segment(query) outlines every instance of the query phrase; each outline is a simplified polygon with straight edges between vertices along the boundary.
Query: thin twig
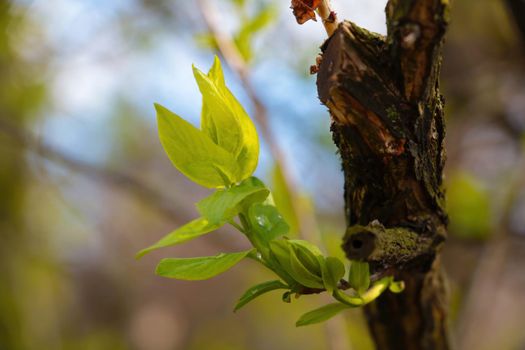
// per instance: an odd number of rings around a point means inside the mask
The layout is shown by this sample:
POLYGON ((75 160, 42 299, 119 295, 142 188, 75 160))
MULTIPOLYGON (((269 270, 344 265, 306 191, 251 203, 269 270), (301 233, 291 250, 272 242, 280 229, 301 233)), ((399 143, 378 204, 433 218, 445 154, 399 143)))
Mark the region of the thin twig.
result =
POLYGON ((291 174, 287 165, 284 154, 273 136, 268 123, 268 114, 267 109, 255 90, 249 78, 250 71, 248 66, 230 37, 223 33, 214 15, 215 11, 206 0, 198 0, 197 4, 209 32, 216 41, 219 54, 223 57, 228 67, 237 74, 242 85, 254 107, 254 118, 258 124, 263 138, 266 140, 271 153, 275 161, 282 170, 287 187, 290 189, 293 209, 298 219, 298 228, 303 237, 315 243, 321 243, 319 238, 315 231, 317 226, 313 216, 301 210, 296 181, 291 174))
POLYGON ((183 206, 179 205, 175 202, 169 200, 155 190, 144 183, 134 178, 128 174, 113 170, 106 169, 72 157, 53 147, 52 146, 42 142, 25 130, 10 122, 5 118, 0 118, 0 132, 11 138, 14 143, 34 153, 74 171, 91 178, 105 182, 128 191, 140 198, 142 202, 148 203, 162 214, 171 220, 182 216, 186 210, 183 206))
POLYGON ((328 36, 330 36, 334 33, 337 28, 338 24, 337 17, 334 11, 331 9, 329 0, 322 0, 321 3, 317 9, 317 11, 322 20, 323 25, 328 36))

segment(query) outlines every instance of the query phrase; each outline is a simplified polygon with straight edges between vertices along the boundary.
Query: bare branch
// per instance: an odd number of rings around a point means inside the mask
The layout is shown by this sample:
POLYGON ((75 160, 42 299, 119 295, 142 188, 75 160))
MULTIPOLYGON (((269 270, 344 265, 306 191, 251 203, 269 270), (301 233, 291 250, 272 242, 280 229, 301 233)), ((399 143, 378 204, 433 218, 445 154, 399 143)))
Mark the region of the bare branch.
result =
POLYGON ((14 143, 32 152, 78 173, 86 176, 95 180, 99 180, 132 193, 143 202, 147 203, 171 220, 177 217, 182 217, 187 210, 177 203, 167 199, 157 191, 146 184, 125 173, 100 167, 72 157, 49 145, 42 142, 32 135, 9 121, 5 118, 0 118, 0 132, 11 138, 14 143))
POLYGON ((338 24, 336 13, 331 9, 329 0, 323 0, 317 9, 318 13, 321 18, 326 32, 329 37, 334 33, 337 28, 338 24))

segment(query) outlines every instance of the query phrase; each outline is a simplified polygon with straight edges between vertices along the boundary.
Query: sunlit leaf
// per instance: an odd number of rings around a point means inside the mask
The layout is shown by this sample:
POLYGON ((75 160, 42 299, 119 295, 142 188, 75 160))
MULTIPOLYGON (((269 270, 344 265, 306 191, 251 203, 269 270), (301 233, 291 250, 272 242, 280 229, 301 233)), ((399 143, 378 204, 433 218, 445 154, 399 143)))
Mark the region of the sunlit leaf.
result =
POLYGON ((221 253, 215 256, 206 257, 184 258, 167 258, 161 260, 156 269, 156 274, 160 276, 165 277, 183 280, 205 280, 211 278, 228 270, 254 250, 249 250, 247 251, 232 253, 221 253))
POLYGON ((161 248, 176 245, 185 242, 203 235, 215 230, 222 226, 221 224, 211 224, 207 219, 203 218, 198 218, 184 225, 165 236, 153 245, 140 251, 135 257, 139 258, 152 251, 161 248))
POLYGON ((291 250, 289 246, 285 240, 274 240, 269 242, 270 251, 272 255, 281 267, 289 274, 291 270, 290 259, 291 250))
POLYGON ((342 311, 349 308, 347 305, 340 303, 332 303, 311 311, 302 315, 296 323, 296 327, 319 323, 327 320, 333 317, 342 311))
POLYGON ((337 300, 346 305, 352 307, 358 307, 364 305, 364 302, 362 298, 358 296, 352 296, 348 295, 341 290, 337 288, 333 290, 333 297, 337 300))
POLYGON ((208 74, 205 74, 193 66, 194 75, 200 90, 203 96, 203 106, 201 118, 201 127, 204 133, 208 135, 215 143, 233 156, 236 161, 238 167, 235 176, 235 183, 251 176, 257 165, 259 153, 259 143, 257 133, 253 123, 242 106, 225 85, 224 77, 219 59, 216 56, 214 62, 208 74))
POLYGON ((392 281, 389 286, 389 290, 394 293, 400 293, 404 290, 405 286, 405 283, 402 281, 392 281))
POLYGON ((342 279, 345 273, 345 268, 343 263, 339 259, 332 257, 327 257, 321 265, 322 267, 322 277, 325 288, 331 294, 335 288, 337 290, 339 281, 342 279))
POLYGON ((323 285, 321 277, 313 272, 306 268, 302 262, 298 258, 291 244, 286 240, 274 240, 269 242, 270 250, 272 255, 278 262, 280 266, 299 284, 311 288, 322 289, 323 285))
POLYGON ((369 266, 367 262, 352 261, 350 267, 349 278, 349 282, 352 287, 360 294, 364 293, 369 287, 370 283, 370 277, 369 266))
POLYGON ((193 181, 203 186, 211 188, 226 186, 235 181, 235 177, 237 172, 237 167, 235 158, 222 148, 218 146, 205 134, 191 124, 170 111, 159 104, 155 104, 157 114, 158 128, 160 140, 168 156, 176 168, 193 181))
POLYGON ((390 276, 386 276, 377 281, 375 281, 369 289, 364 293, 360 295, 360 296, 364 303, 365 304, 369 303, 376 299, 389 287, 391 283, 393 278, 390 276))
POLYGON ((392 276, 386 276, 377 281, 375 281, 372 285, 367 291, 363 293, 358 296, 350 296, 338 289, 335 289, 333 293, 334 298, 339 301, 353 307, 358 307, 369 303, 373 301, 379 297, 386 289, 390 284, 392 280, 392 276))
POLYGON ((266 282, 253 286, 246 291, 241 297, 235 306, 234 311, 236 311, 257 297, 268 292, 279 289, 288 289, 289 287, 285 284, 278 280, 273 280, 275 281, 270 281, 266 282))
POLYGON ((238 184, 226 189, 222 189, 218 190, 208 197, 202 200, 197 203, 197 208, 201 215, 207 219, 213 224, 223 223, 229 220, 239 213, 245 205, 246 207, 255 202, 263 202, 270 192, 259 179, 251 177, 238 184))
POLYGON ((325 287, 320 276, 315 274, 314 271, 309 270, 303 263, 302 261, 298 259, 297 255, 293 248, 290 245, 290 262, 291 270, 290 274, 295 280, 304 286, 312 288, 321 289, 325 287))
POLYGON ((267 245, 269 241, 287 233, 289 229, 289 227, 275 207, 271 205, 259 203, 255 203, 249 207, 248 216, 251 226, 258 238, 263 244, 267 245))
POLYGON ((307 241, 301 240, 288 240, 287 243, 291 246, 300 262, 304 265, 306 269, 315 274, 321 276, 321 268, 318 257, 322 257, 322 254, 318 247, 311 243, 307 241))

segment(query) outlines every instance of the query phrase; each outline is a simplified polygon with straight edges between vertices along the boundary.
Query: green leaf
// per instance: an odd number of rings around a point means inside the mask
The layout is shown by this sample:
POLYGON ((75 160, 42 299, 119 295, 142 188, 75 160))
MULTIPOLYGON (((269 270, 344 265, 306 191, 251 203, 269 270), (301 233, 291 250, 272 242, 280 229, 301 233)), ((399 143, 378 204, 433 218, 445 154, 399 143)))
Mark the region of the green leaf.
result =
POLYGON ((306 267, 303 263, 298 257, 294 249, 290 245, 290 263, 291 269, 290 273, 293 278, 298 282, 304 286, 312 288, 321 289, 325 287, 320 276, 321 272, 317 274, 306 267))
POLYGON ((247 251, 232 253, 221 253, 215 256, 190 258, 167 258, 161 260, 156 269, 156 274, 160 276, 183 280, 205 280, 215 276, 224 272, 232 267, 254 250, 249 250, 247 251))
POLYGON ((203 107, 201 117, 201 128, 215 143, 233 156, 238 166, 234 182, 238 182, 251 176, 257 166, 259 153, 259 143, 257 133, 253 123, 242 106, 226 86, 220 62, 216 55, 212 68, 207 75, 193 66, 194 75, 203 97, 203 107))
POLYGON ((295 290, 300 286, 281 265, 280 261, 276 258, 275 254, 269 254, 269 248, 266 252, 264 248, 260 250, 261 254, 266 255, 264 258, 266 263, 267 263, 269 268, 277 274, 282 280, 286 282, 290 288, 290 289, 295 290))
POLYGON ((321 276, 321 268, 320 263, 318 257, 323 257, 322 253, 318 247, 308 241, 292 239, 287 241, 293 248, 298 258, 302 263, 308 270, 313 272, 317 275, 321 276))
POLYGON ((243 207, 257 201, 262 202, 269 195, 269 191, 260 180, 254 177, 250 177, 239 184, 226 189, 218 190, 208 197, 197 203, 197 208, 201 215, 207 219, 213 224, 223 223, 229 220, 239 213, 243 207))
POLYGON ((349 281, 350 285, 360 294, 364 293, 368 289, 370 285, 370 277, 369 266, 367 262, 352 261, 350 266, 349 281))
POLYGON ((300 287, 300 283, 293 277, 293 273, 290 261, 291 250, 289 246, 285 240, 273 240, 269 242, 270 253, 269 256, 269 261, 273 270, 295 290, 297 286, 300 287))
POLYGON ((137 259, 156 249, 176 245, 198 237, 215 230, 222 226, 221 224, 211 224, 206 218, 198 218, 184 225, 165 236, 153 245, 140 251, 136 256, 137 259))
POLYGON ((405 287, 405 285, 404 281, 392 281, 389 286, 389 290, 394 293, 399 293, 403 291, 405 287))
POLYGON ((259 242, 261 242, 267 246, 269 241, 274 239, 288 232, 289 227, 275 207, 271 205, 259 203, 253 203, 248 210, 248 219, 252 229, 255 233, 259 242))
POLYGON ((300 317, 296 324, 297 327, 302 326, 319 323, 327 320, 333 317, 342 311, 349 308, 347 305, 340 303, 332 303, 306 313, 300 317))
POLYGON ((349 296, 339 289, 338 290, 337 288, 333 290, 333 297, 337 300, 346 305, 350 307, 358 307, 364 305, 364 302, 362 298, 358 296, 349 296))
POLYGON ((303 286, 311 288, 323 288, 323 285, 321 277, 314 274, 307 269, 298 258, 289 241, 285 240, 274 240, 269 242, 270 250, 272 254, 278 262, 281 267, 298 283, 303 286))
POLYGON ((159 104, 155 104, 157 115, 158 127, 160 140, 166 153, 176 168, 193 181, 205 187, 212 188, 226 186, 236 181, 236 173, 238 172, 235 158, 225 150, 217 145, 205 134, 188 122, 159 104))
POLYGON ((285 284, 278 280, 275 280, 266 282, 253 286, 246 291, 241 297, 235 306, 234 311, 236 311, 257 297, 268 292, 279 289, 288 289, 289 287, 285 284))
POLYGON ((285 240, 274 240, 269 242, 269 245, 271 254, 282 268, 288 273, 290 274, 291 269, 290 258, 291 250, 285 240))
POLYGON ((393 278, 390 276, 386 276, 375 282, 372 285, 366 292, 361 295, 361 298, 365 304, 369 303, 377 298, 388 288, 391 283, 393 278))
POLYGON ((315 245, 309 242, 310 241, 295 239, 291 239, 287 241, 293 246, 296 247, 300 247, 305 249, 310 252, 313 256, 321 256, 323 255, 320 249, 315 245))
POLYGON ((345 273, 345 268, 343 263, 338 259, 334 257, 327 257, 321 265, 322 267, 322 277, 325 288, 329 293, 331 293, 338 288, 338 283, 343 277, 345 273))
POLYGON ((392 276, 387 276, 373 283, 371 287, 362 294, 356 297, 354 296, 349 296, 338 289, 334 289, 333 295, 335 299, 350 306, 355 307, 362 306, 371 302, 378 298, 386 289, 390 284, 392 280, 392 276))

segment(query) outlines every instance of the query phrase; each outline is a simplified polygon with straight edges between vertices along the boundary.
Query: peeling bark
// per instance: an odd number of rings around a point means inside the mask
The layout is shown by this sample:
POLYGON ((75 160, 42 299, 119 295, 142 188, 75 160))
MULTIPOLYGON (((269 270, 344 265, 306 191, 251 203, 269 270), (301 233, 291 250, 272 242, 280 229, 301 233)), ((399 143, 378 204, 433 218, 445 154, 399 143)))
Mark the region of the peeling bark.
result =
POLYGON ((400 294, 386 293, 365 309, 371 332, 378 349, 449 349, 447 333, 445 283, 440 271, 438 254, 446 236, 447 217, 444 208, 444 197, 441 178, 445 158, 443 144, 445 131, 443 113, 443 99, 439 91, 438 77, 441 64, 441 49, 448 20, 448 4, 446 0, 390 0, 386 8, 388 35, 384 37, 361 28, 350 22, 343 22, 322 47, 323 56, 317 78, 319 98, 329 109, 332 119, 331 131, 341 157, 345 180, 345 210, 348 227, 343 246, 349 259, 369 261, 374 276, 393 274, 406 282, 406 290, 400 294))

